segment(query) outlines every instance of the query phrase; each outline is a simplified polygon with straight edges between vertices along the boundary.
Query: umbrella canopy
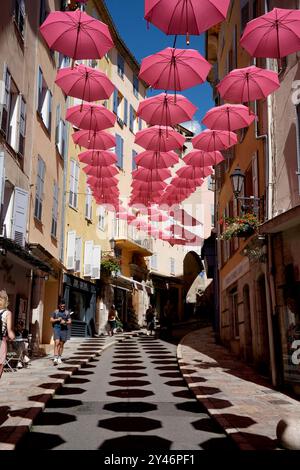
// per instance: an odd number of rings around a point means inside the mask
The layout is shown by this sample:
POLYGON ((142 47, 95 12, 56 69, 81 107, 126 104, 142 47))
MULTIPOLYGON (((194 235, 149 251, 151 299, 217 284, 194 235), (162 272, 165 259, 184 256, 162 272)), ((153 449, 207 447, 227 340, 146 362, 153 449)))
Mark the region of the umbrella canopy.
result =
POLYGON ((191 120, 197 109, 188 99, 181 95, 174 96, 164 93, 145 99, 140 103, 136 114, 143 119, 143 120, 152 125, 161 125, 170 126, 191 120))
POLYGON ((41 33, 50 48, 74 59, 95 59, 102 58, 114 45, 107 25, 81 11, 78 10, 73 12, 68 11, 64 12, 56 11, 50 12, 46 19, 39 29, 41 33))
POLYGON ((101 105, 82 104, 84 105, 76 105, 71 107, 67 109, 66 116, 66 120, 75 126, 86 130, 90 130, 92 136, 92 131, 99 131, 108 128, 113 127, 116 121, 116 115, 101 105))
POLYGON ((181 149, 185 141, 185 137, 181 134, 170 127, 162 126, 155 126, 142 130, 136 133, 135 139, 135 143, 148 150, 166 152, 177 149, 181 149))
POLYGON ((228 101, 236 103, 242 103, 262 99, 266 97, 280 87, 278 75, 276 72, 259 68, 255 66, 251 66, 245 68, 232 70, 217 86, 217 88, 222 98, 228 101))
POLYGON ((213 166, 218 164, 223 161, 224 161, 224 158, 221 153, 217 151, 215 152, 205 152, 201 150, 194 150, 184 156, 183 159, 186 164, 186 165, 190 165, 194 167, 202 167, 213 166))
POLYGON ((246 27, 240 42, 243 48, 247 50, 252 57, 275 58, 279 59, 300 50, 300 10, 294 10, 274 8, 272 11, 250 21, 246 27))
POLYGON ((202 121, 208 128, 215 129, 226 130, 231 131, 247 127, 253 122, 256 116, 251 112, 249 108, 243 105, 233 104, 227 104, 213 108, 207 112, 202 121))
POLYGON ((72 134, 72 138, 75 144, 84 147, 88 149, 92 149, 107 150, 116 146, 116 142, 115 136, 105 131, 95 131, 91 132, 90 130, 79 130, 72 134))
POLYGON ((136 165, 149 169, 158 169, 171 167, 179 162, 179 156, 174 152, 144 151, 135 157, 136 165))
POLYGON ((171 173, 169 169, 159 169, 151 170, 144 168, 139 168, 141 169, 134 170, 132 173, 133 178, 137 180, 148 182, 152 182, 163 181, 171 177, 171 173))
POLYGON ((169 220, 169 217, 166 215, 160 212, 156 212, 158 213, 150 214, 149 219, 153 222, 164 222, 169 220))
POLYGON ((161 181, 154 181, 148 182, 137 180, 133 180, 132 184, 131 185, 133 189, 141 190, 152 191, 156 192, 157 191, 161 191, 165 189, 167 185, 166 184, 165 182, 161 181))
POLYGON ((194 189, 198 186, 200 186, 203 184, 203 180, 202 178, 194 179, 190 179, 177 176, 175 177, 174 177, 171 183, 172 186, 176 188, 187 189, 194 189))
POLYGON ((118 168, 117 167, 112 165, 110 166, 94 166, 88 165, 85 167, 83 167, 83 171, 87 174, 99 178, 105 178, 112 177, 118 174, 119 172, 118 168))
POLYGON ((153 88, 157 89, 181 91, 205 82, 208 74, 212 66, 204 59, 198 51, 191 49, 177 49, 169 47, 153 55, 147 57, 142 60, 141 69, 139 74, 139 78, 149 84, 153 88))
POLYGON ((87 184, 94 188, 101 188, 117 186, 118 184, 118 179, 114 177, 106 177, 98 178, 94 176, 88 176, 87 180, 87 184))
POLYGON ((63 91, 66 95, 78 98, 88 102, 107 99, 110 97, 114 90, 114 86, 106 74, 93 68, 82 65, 79 65, 74 68, 64 68, 58 71, 55 82, 63 91))
POLYGON ((204 167, 200 168, 198 167, 194 167, 190 165, 187 165, 181 168, 176 172, 178 176, 180 176, 184 178, 194 178, 192 179, 200 178, 204 178, 212 174, 213 170, 209 167, 204 167))
POLYGON ((177 0, 145 0, 145 19, 153 24, 168 35, 187 35, 187 43, 189 43, 189 35, 199 35, 214 25, 222 21, 226 18, 230 0, 177 0))
POLYGON ((109 166, 117 162, 118 158, 116 154, 112 152, 106 151, 93 150, 89 150, 79 154, 78 157, 81 162, 84 163, 94 166, 109 166))
POLYGON ((206 129, 192 139, 192 143, 194 148, 209 152, 224 150, 236 144, 237 144, 237 136, 234 132, 230 132, 219 130, 214 130, 206 129))

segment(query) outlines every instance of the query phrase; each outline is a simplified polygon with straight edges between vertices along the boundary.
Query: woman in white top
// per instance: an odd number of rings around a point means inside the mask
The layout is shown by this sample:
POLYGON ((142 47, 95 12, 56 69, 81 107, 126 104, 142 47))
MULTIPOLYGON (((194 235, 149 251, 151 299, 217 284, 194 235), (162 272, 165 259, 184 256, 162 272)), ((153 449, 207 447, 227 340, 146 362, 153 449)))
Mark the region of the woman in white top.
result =
POLYGON ((3 370, 4 365, 7 352, 7 337, 12 340, 15 340, 15 335, 12 329, 12 313, 7 309, 8 305, 8 296, 6 290, 1 290, 0 293, 0 377, 1 377, 3 370))

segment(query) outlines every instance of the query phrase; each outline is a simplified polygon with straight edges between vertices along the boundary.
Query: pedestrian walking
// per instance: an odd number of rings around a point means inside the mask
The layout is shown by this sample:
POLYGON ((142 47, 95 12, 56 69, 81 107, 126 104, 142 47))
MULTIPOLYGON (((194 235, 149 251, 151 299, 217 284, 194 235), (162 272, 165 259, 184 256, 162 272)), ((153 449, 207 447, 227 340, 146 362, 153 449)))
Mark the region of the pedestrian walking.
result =
POLYGON ((0 293, 0 378, 1 378, 3 371, 4 366, 7 353, 7 337, 11 340, 15 340, 15 335, 12 329, 12 312, 7 309, 9 302, 7 293, 5 290, 1 290, 0 293))
POLYGON ((108 324, 109 328, 108 332, 109 336, 113 336, 114 335, 114 331, 116 328, 116 324, 118 316, 118 313, 115 307, 115 305, 112 305, 109 311, 108 316, 108 324))
POLYGON ((155 325, 155 311, 151 304, 149 306, 146 312, 147 333, 147 335, 151 335, 154 333, 155 325))
POLYGON ((50 320, 52 324, 53 328, 54 336, 54 354, 53 365, 62 364, 62 356, 65 342, 67 341, 69 324, 71 326, 71 319, 70 312, 65 309, 65 301, 61 300, 58 305, 58 309, 54 311, 51 315, 51 319, 50 320))

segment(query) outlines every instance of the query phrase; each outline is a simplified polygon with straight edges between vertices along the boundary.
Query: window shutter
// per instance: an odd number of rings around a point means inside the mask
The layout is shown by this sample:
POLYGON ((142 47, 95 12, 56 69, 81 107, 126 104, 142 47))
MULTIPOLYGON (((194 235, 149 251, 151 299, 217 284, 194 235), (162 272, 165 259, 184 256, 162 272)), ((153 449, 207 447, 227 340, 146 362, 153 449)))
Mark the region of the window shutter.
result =
POLYGON ((4 67, 4 73, 3 88, 1 100, 1 129, 4 133, 6 137, 8 130, 9 111, 10 105, 10 101, 11 79, 11 75, 6 65, 4 67))
POLYGON ((75 256, 75 272, 80 272, 81 270, 81 264, 82 246, 82 241, 81 237, 76 237, 75 256))
POLYGON ((72 206, 74 206, 74 195, 75 177, 75 161, 72 159, 70 163, 70 177, 69 200, 69 204, 72 206))
POLYGON ((27 218, 28 196, 28 192, 20 188, 16 187, 15 188, 14 201, 13 218, 13 222, 12 237, 16 242, 22 246, 25 246, 26 230, 27 218))
POLYGON ((79 177, 80 167, 78 163, 76 161, 75 166, 75 173, 74 190, 74 207, 77 208, 78 206, 78 195, 79 177))
POLYGON ((56 110, 56 119, 55 136, 55 142, 60 153, 61 153, 60 144, 60 124, 61 118, 60 120, 61 112, 61 106, 62 105, 58 104, 56 110))
POLYGON ((92 220, 92 192, 89 186, 87 186, 86 193, 86 201, 85 212, 85 216, 88 220, 92 220))
POLYGON ((84 276, 87 277, 91 277, 92 272, 93 254, 93 241, 87 241, 85 242, 84 259, 84 276))
POLYGON ((132 150, 132 170, 135 170, 137 167, 136 163, 135 158, 136 157, 138 153, 134 150, 132 150))
POLYGON ((58 198, 59 190, 58 185, 55 181, 54 183, 53 192, 53 203, 52 216, 52 220, 51 235, 55 237, 56 237, 57 233, 57 229, 58 209, 58 198))
POLYGON ((5 156, 4 152, 1 151, 0 154, 0 207, 3 203, 4 199, 5 179, 5 165, 4 167, 5 160, 5 156))
POLYGON ((118 106, 118 91, 115 87, 113 97, 113 111, 117 116, 118 106))
POLYGON ((25 147, 25 143, 26 123, 26 104, 22 95, 20 95, 19 98, 20 102, 19 117, 19 138, 18 153, 22 156, 24 156, 25 147))
POLYGON ((125 97, 124 99, 124 124, 127 125, 128 121, 128 101, 125 97))
POLYGON ((142 120, 139 116, 138 123, 139 132, 141 129, 142 131, 142 120))
POLYGON ((100 275, 101 255, 101 247, 100 245, 96 245, 94 246, 93 247, 93 256, 92 273, 91 278, 94 279, 100 279, 100 275))
POLYGON ((48 90, 48 110, 47 123, 47 127, 50 134, 51 134, 52 118, 52 104, 53 98, 52 94, 50 90, 48 90))
POLYGON ((75 258, 76 238, 76 231, 68 231, 67 236, 67 264, 66 266, 68 270, 74 270, 75 268, 75 258))
POLYGON ((120 168, 122 168, 122 142, 121 144, 122 139, 120 135, 116 134, 116 154, 118 158, 117 165, 120 168))
POLYGON ((120 168, 124 169, 123 168, 123 164, 124 154, 124 140, 121 136, 121 157, 120 168))
POLYGON ((133 124, 134 118, 134 110, 131 104, 130 106, 130 122, 129 127, 132 132, 133 132, 133 128, 134 122, 133 124))
POLYGON ((37 89, 38 93, 37 98, 37 109, 39 113, 42 113, 43 99, 42 101, 43 87, 43 74, 41 69, 39 66, 38 73, 38 85, 37 89))

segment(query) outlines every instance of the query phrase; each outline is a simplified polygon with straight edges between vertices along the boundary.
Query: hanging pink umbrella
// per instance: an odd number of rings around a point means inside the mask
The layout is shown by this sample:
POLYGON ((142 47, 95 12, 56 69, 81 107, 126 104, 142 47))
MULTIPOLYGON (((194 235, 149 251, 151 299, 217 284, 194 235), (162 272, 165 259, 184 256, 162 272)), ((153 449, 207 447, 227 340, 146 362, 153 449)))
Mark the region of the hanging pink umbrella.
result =
POLYGON ((88 176, 87 180, 87 184, 94 188, 99 187, 103 188, 117 186, 118 184, 118 179, 114 177, 103 177, 99 178, 94 176, 88 176))
POLYGON ((73 12, 64 12, 56 11, 50 12, 46 19, 39 29, 41 33, 50 48, 59 52, 68 57, 75 59, 95 59, 102 58, 114 45, 107 25, 81 11, 78 10, 73 12))
POLYGON ((139 168, 141 169, 134 170, 132 173, 133 178, 137 180, 149 182, 154 181, 152 182, 159 181, 163 181, 171 177, 171 173, 169 169, 159 169, 151 170, 144 168, 139 168))
POLYGON ((162 152, 144 151, 135 157, 136 164, 139 166, 150 169, 158 169, 171 167, 179 162, 179 156, 174 152, 162 152))
POLYGON ((228 101, 236 103, 243 103, 263 99, 280 87, 278 75, 276 72, 259 68, 255 66, 251 66, 245 68, 232 70, 217 86, 217 88, 222 98, 228 101))
POLYGON ((252 112, 249 108, 243 105, 235 104, 227 104, 213 108, 207 112, 202 121, 208 128, 232 131, 246 127, 247 127, 254 121, 256 116, 252 112))
POLYGON ((164 93, 143 100, 139 105, 137 115, 149 124, 154 125, 154 124, 161 125, 170 126, 191 120, 197 109, 188 99, 181 95, 177 95, 175 100, 175 96, 164 93))
POLYGON ((93 150, 89 150, 79 154, 78 157, 81 162, 84 163, 88 164, 92 166, 109 166, 117 162, 118 159, 116 154, 112 152, 106 151, 93 150))
POLYGON ((160 126, 154 126, 149 128, 142 130, 136 133, 135 139, 135 143, 148 150, 157 151, 167 152, 173 150, 182 148, 185 141, 185 137, 181 134, 170 127, 160 126))
POLYGON ((132 184, 131 183, 132 188, 139 190, 150 190, 155 192, 158 191, 164 190, 166 186, 167 186, 165 182, 161 181, 156 181, 146 182, 133 179, 132 184))
POLYGON ((139 78, 149 84, 153 88, 158 89, 180 91, 184 90, 205 82, 208 74, 212 66, 204 59, 198 51, 191 49, 177 49, 169 47, 153 55, 147 57, 142 60, 141 69, 139 74, 139 78))
POLYGON ((190 35, 200 35, 211 27, 225 20, 229 6, 231 0, 200 0, 145 0, 145 19, 153 24, 168 35, 186 35, 188 45, 190 35))
POLYGON ((190 165, 194 167, 202 167, 213 166, 218 164, 223 161, 224 161, 224 158, 220 152, 205 152, 201 150, 194 150, 184 156, 183 159, 186 164, 186 165, 190 165))
POLYGON ((108 128, 113 127, 116 121, 116 115, 101 105, 82 104, 84 105, 76 105, 71 107, 67 109, 66 116, 66 120, 75 126, 83 129, 90 130, 92 136, 92 131, 99 131, 108 128))
POLYGON ((64 68, 58 71, 55 82, 63 91, 66 95, 81 99, 88 102, 108 99, 113 92, 115 87, 106 74, 96 69, 82 65, 79 65, 74 68, 64 68))
POLYGON ((160 212, 152 214, 151 213, 149 219, 153 222, 164 222, 169 220, 169 217, 166 215, 160 212))
POLYGON ((83 167, 83 171, 87 174, 99 178, 104 178, 111 177, 116 175, 120 172, 119 171, 116 166, 110 165, 112 166, 94 166, 88 165, 85 167, 83 167))
POLYGON ((175 176, 170 184, 176 188, 187 189, 194 189, 198 186, 200 186, 202 185, 204 180, 202 178, 194 179, 185 178, 177 176, 176 177, 175 176))
POLYGON ((240 41, 241 46, 248 51, 250 55, 254 57, 275 58, 279 59, 290 54, 300 51, 300 10, 295 10, 274 8, 272 11, 250 21, 247 25, 240 41))
POLYGON ((237 144, 237 135, 233 132, 224 131, 220 130, 214 130, 206 129, 192 139, 192 143, 194 148, 209 152, 224 150, 236 144, 237 144))
POLYGON ((178 174, 176 175, 186 178, 194 178, 192 179, 200 178, 204 178, 212 174, 213 170, 209 167, 205 167, 201 168, 186 165, 178 170, 176 173, 178 174))
POLYGON ((116 146, 116 141, 115 136, 105 131, 95 131, 91 132, 90 130, 79 130, 72 134, 72 138, 75 144, 84 147, 88 149, 92 149, 107 150, 112 148, 116 146))
POLYGON ((149 224, 145 220, 138 218, 135 219, 131 221, 129 225, 132 227, 136 228, 138 230, 148 230, 149 224))

